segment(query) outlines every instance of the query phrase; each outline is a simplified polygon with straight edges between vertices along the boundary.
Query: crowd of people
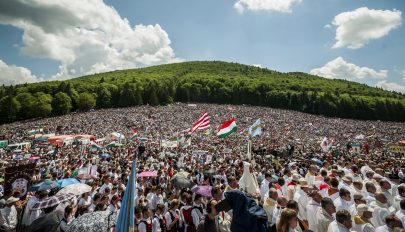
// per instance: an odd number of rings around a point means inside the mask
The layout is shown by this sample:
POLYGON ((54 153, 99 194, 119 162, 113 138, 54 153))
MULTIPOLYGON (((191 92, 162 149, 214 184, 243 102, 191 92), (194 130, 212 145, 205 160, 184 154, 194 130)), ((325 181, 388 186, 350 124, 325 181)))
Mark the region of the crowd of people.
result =
POLYGON ((0 195, 0 231, 72 231, 72 224, 89 214, 106 211, 118 215, 131 171, 131 163, 137 161, 137 174, 153 170, 155 176, 137 178, 135 201, 135 231, 146 232, 170 231, 175 232, 275 231, 280 232, 307 231, 324 232, 347 231, 405 231, 405 155, 391 152, 388 147, 405 139, 405 123, 328 118, 291 111, 261 107, 205 104, 191 105, 177 103, 159 107, 143 106, 131 108, 106 109, 83 113, 74 113, 64 116, 0 125, 0 134, 11 143, 31 142, 33 147, 21 152, 40 157, 34 160, 26 159, 15 159, 14 152, 3 148, 0 152, 0 195), (5 169, 34 162, 36 166, 30 185, 73 178, 91 187, 89 191, 47 208, 37 209, 33 206, 54 196, 64 189, 60 187, 39 191, 30 191, 23 197, 20 192, 3 188, 5 169), (114 131, 126 136, 114 146, 107 146, 106 141, 99 140, 97 150, 89 143, 82 142, 53 146, 45 141, 35 142, 35 138, 28 131, 41 129, 42 133, 69 134, 89 134, 101 139, 114 131), (171 141, 189 136, 186 132, 204 111, 210 116, 211 128, 191 133, 190 143, 179 143, 175 146, 162 147, 162 140, 171 141), (220 124, 231 117, 235 117, 238 131, 224 139, 216 137, 215 131, 220 124), (247 129, 260 117, 262 134, 255 137, 248 136, 247 129), (80 178, 80 169, 96 167, 88 178, 80 178), (172 181, 182 175, 191 183, 172 181), (325 137, 329 142, 327 151, 320 145, 325 137))

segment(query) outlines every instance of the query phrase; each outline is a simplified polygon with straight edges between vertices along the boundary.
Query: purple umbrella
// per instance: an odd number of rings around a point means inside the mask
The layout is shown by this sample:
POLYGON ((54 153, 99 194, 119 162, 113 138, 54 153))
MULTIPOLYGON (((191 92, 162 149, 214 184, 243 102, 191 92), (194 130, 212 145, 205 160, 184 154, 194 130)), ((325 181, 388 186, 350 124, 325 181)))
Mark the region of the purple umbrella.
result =
POLYGON ((194 192, 197 193, 203 196, 210 197, 212 197, 211 192, 212 186, 196 186, 191 189, 193 193, 194 192))
POLYGON ((157 173, 152 171, 147 171, 143 172, 137 175, 137 177, 156 177, 157 175, 157 173))

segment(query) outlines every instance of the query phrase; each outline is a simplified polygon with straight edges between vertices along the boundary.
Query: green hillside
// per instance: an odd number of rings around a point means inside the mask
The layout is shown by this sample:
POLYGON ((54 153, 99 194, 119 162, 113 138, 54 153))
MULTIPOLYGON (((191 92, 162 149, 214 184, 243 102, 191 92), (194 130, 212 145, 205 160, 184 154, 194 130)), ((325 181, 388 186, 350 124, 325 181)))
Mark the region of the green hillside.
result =
POLYGON ((17 120, 63 114, 76 110, 85 111, 93 108, 126 107, 144 104, 161 105, 179 101, 186 102, 220 103, 235 104, 247 104, 289 109, 315 114, 348 118, 405 121, 405 98, 403 94, 391 92, 361 84, 342 80, 331 80, 303 73, 283 73, 246 65, 214 61, 207 62, 190 62, 162 65, 138 69, 116 71, 86 76, 65 81, 44 82, 14 86, 0 87, 0 122, 3 123, 17 120))

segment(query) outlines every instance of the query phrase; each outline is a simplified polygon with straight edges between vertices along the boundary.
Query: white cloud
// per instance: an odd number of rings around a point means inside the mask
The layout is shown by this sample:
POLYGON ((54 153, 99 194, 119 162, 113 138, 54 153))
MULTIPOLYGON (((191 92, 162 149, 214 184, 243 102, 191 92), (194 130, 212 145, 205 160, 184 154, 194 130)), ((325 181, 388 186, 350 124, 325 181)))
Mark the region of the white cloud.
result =
POLYGON ((88 74, 106 71, 182 61, 174 54, 168 34, 158 25, 137 25, 132 27, 127 19, 121 17, 115 9, 107 5, 101 0, 91 0, 49 1, 35 0, 29 1, 17 0, 9 2, 0 1, 0 24, 12 25, 23 30, 23 45, 20 51, 25 55, 37 58, 46 58, 60 61, 60 72, 53 77, 63 79, 88 74))
POLYGON ((404 85, 400 85, 396 83, 392 82, 387 82, 386 80, 382 80, 382 81, 377 82, 376 86, 379 87, 384 88, 382 89, 393 91, 405 93, 405 87, 404 85))
POLYGON ((262 65, 260 64, 253 64, 252 66, 260 68, 262 68, 262 65))
POLYGON ((301 2, 303 0, 237 0, 237 1, 234 5, 234 7, 239 11, 237 12, 242 13, 246 10, 255 11, 275 11, 288 13, 291 12, 291 8, 293 4, 301 2))
POLYGON ((336 27, 336 42, 333 46, 333 48, 337 48, 346 47, 352 49, 357 49, 362 47, 371 40, 380 38, 386 36, 392 30, 400 26, 402 22, 401 11, 395 10, 380 10, 368 9, 366 6, 349 12, 344 12, 336 15, 332 23, 336 27))
POLYGON ((331 25, 329 24, 327 24, 323 27, 326 29, 332 28, 331 27, 331 25))
POLYGON ((387 77, 388 71, 386 70, 381 70, 377 71, 373 69, 366 67, 360 67, 354 64, 346 62, 342 57, 339 57, 327 63, 322 67, 313 69, 310 72, 311 74, 321 76, 326 78, 335 79, 344 79, 353 81, 357 81, 367 77, 372 78, 383 79, 387 77))
POLYGON ((2 84, 9 85, 13 85, 25 83, 30 83, 35 82, 42 81, 42 79, 37 77, 36 76, 32 74, 30 70, 26 68, 13 65, 9 65, 4 62, 4 61, 0 60, 0 83, 2 84))

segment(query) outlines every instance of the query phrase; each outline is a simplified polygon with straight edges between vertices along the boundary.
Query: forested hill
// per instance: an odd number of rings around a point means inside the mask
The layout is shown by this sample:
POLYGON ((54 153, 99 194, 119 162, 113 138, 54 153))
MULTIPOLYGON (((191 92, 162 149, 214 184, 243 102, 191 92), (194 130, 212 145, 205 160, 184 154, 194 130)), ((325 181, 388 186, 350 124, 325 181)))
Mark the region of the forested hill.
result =
POLYGON ((157 105, 162 105, 174 102, 195 102, 257 105, 296 110, 314 114, 347 118, 366 119, 375 119, 397 121, 405 121, 405 98, 403 94, 395 93, 353 82, 341 80, 331 80, 303 73, 282 73, 261 68, 241 64, 213 61, 207 62, 189 62, 170 64, 137 69, 117 71, 86 76, 65 81, 44 82, 14 86, 6 86, 0 87, 0 123, 24 119, 65 114, 71 111, 85 111, 93 108, 126 107, 144 104, 157 105))

